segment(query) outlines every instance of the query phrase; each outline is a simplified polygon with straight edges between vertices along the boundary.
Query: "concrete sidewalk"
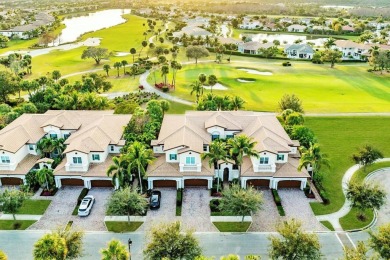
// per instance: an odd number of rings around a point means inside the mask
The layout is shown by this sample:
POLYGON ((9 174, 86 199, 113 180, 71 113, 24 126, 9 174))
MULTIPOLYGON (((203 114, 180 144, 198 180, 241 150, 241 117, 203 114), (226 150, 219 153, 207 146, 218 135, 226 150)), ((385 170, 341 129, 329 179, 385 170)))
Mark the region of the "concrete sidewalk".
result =
MULTIPOLYGON (((16 220, 35 220, 37 221, 41 219, 42 215, 36 215, 20 214, 16 214, 15 217, 16 220)), ((13 215, 11 214, 3 214, 0 216, 0 220, 14 220, 13 215)))

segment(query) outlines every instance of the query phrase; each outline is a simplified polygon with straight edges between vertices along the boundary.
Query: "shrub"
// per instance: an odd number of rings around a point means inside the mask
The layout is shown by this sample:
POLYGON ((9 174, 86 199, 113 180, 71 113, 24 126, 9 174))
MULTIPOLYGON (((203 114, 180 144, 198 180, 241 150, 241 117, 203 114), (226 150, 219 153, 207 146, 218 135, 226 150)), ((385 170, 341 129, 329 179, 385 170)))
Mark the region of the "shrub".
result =
POLYGON ((182 206, 183 193, 183 189, 178 189, 177 192, 177 196, 176 205, 178 206, 182 206))
POLYGON ((281 199, 279 195, 278 194, 277 190, 273 189, 272 188, 272 192, 274 200, 277 206, 281 206, 281 199))
POLYGON ((282 65, 286 67, 289 66, 291 66, 291 63, 289 62, 283 62, 282 65))
POLYGON ((163 88, 162 86, 162 91, 164 92, 168 92, 169 91, 169 87, 164 86, 163 88))
POLYGON ((18 230, 22 225, 22 223, 18 221, 13 223, 13 228, 14 230, 18 230))
POLYGON ((210 208, 211 212, 220 212, 219 206, 220 202, 220 200, 218 199, 213 199, 211 200, 210 201, 210 208))
POLYGON ((77 205, 80 205, 83 198, 88 194, 89 190, 87 188, 83 188, 79 196, 78 197, 77 201, 77 205))
POLYGON ((326 191, 322 189, 321 191, 320 189, 320 195, 325 205, 329 204, 330 202, 328 195, 326 191))
POLYGON ((367 72, 373 72, 375 70, 371 69, 367 69, 367 72))
POLYGON ((281 206, 277 206, 278 211, 280 216, 285 216, 285 212, 283 207, 280 205, 281 206))

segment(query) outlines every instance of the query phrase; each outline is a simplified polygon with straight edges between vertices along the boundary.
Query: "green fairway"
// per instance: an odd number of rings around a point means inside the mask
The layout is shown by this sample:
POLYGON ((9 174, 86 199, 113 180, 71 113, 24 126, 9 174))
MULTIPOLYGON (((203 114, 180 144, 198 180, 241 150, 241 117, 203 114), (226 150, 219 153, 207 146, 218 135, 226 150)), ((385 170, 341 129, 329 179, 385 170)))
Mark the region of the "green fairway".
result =
POLYGON ((16 214, 22 214, 39 215, 43 215, 46 210, 50 204, 51 202, 51 200, 26 200, 16 214))
MULTIPOLYGON (((316 65, 309 62, 292 61, 293 67, 282 67, 281 61, 261 59, 247 59, 247 61, 234 57, 231 64, 202 63, 197 65, 193 64, 184 66, 177 74, 176 89, 171 94, 194 102, 195 97, 190 95, 191 89, 190 84, 197 80, 199 74, 204 73, 208 75, 212 74, 216 75, 220 83, 229 89, 221 90, 214 89, 212 93, 223 95, 238 95, 246 101, 245 109, 260 111, 275 111, 279 100, 286 93, 293 93, 299 96, 303 103, 306 112, 317 112, 321 113, 332 112, 379 112, 390 111, 390 91, 389 86, 390 74, 378 75, 366 72, 368 65, 362 63, 342 64, 337 64, 335 69, 330 69, 328 64, 316 65), (272 75, 258 75, 239 70, 239 68, 247 68, 262 72, 272 73, 272 75), (241 83, 238 79, 252 78, 254 82, 241 83)), ((149 77, 149 82, 154 84, 153 73, 149 77)), ((157 80, 161 83, 160 73, 156 72, 157 80)), ((211 90, 205 90, 206 94, 211 90)))
POLYGON ((366 144, 370 144, 381 151, 382 151, 385 157, 390 157, 390 147, 385 140, 390 140, 390 133, 389 129, 390 123, 390 117, 307 117, 305 125, 312 129, 317 137, 322 151, 328 155, 331 163, 331 169, 325 172, 324 179, 324 186, 330 198, 330 204, 326 205, 315 203, 311 204, 313 210, 316 215, 328 214, 339 210, 343 204, 345 199, 341 188, 342 178, 346 170, 354 164, 351 158, 352 154, 356 152, 358 148, 366 144))

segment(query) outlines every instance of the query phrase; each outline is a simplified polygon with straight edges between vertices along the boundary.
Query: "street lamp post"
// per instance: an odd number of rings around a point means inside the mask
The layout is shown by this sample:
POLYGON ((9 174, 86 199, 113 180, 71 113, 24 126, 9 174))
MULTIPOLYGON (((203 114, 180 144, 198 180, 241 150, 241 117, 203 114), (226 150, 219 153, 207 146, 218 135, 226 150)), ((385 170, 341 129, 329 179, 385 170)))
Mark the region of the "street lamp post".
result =
POLYGON ((128 240, 128 244, 129 254, 130 258, 129 259, 131 260, 131 249, 132 241, 130 237, 128 240))

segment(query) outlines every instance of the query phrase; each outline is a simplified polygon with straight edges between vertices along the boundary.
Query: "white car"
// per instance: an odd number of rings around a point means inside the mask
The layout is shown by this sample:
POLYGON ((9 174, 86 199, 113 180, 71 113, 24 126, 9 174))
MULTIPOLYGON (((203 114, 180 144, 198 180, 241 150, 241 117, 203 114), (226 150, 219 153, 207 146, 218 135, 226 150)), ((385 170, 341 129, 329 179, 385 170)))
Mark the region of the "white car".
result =
POLYGON ((90 213, 93 205, 95 201, 95 199, 92 195, 88 195, 84 197, 79 207, 78 212, 78 216, 88 216, 90 213))

